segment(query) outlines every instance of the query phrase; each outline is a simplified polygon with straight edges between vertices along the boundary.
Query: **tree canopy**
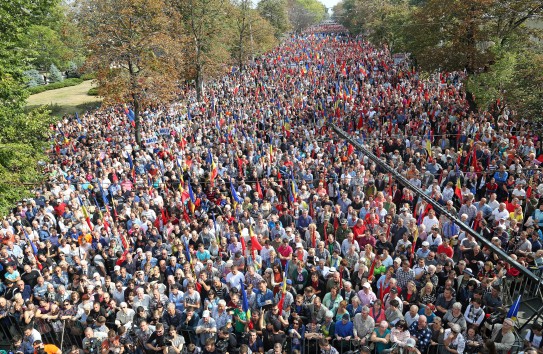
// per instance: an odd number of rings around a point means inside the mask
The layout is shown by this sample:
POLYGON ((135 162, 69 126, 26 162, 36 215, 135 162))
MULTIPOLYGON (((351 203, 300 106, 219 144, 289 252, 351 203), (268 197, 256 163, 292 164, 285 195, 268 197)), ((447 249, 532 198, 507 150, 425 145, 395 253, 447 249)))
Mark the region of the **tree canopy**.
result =
POLYGON ((334 18, 355 34, 364 33, 373 43, 386 43, 393 52, 409 52, 419 70, 431 72, 436 70, 453 71, 466 71, 470 76, 466 88, 472 92, 478 109, 490 109, 498 101, 523 117, 533 119, 534 114, 541 120, 543 112, 537 103, 542 101, 540 86, 543 70, 538 72, 542 50, 540 45, 543 30, 526 25, 529 20, 541 21, 538 16, 543 15, 543 3, 538 0, 475 0, 467 2, 460 2, 453 0, 343 0, 334 9, 334 18))

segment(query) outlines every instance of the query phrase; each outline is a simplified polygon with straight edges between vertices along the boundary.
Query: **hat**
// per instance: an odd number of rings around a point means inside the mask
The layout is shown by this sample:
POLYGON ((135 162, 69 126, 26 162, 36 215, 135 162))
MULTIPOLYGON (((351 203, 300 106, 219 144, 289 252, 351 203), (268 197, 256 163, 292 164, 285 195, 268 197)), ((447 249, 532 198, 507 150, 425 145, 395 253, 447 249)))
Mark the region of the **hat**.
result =
POLYGON ((473 277, 474 276, 472 270, 468 268, 464 269, 463 273, 471 277, 473 277))
POLYGON ((347 224, 347 220, 343 218, 342 220, 341 218, 341 223, 342 225, 347 224))
POLYGON ((331 273, 335 273, 336 272, 336 268, 335 267, 331 267, 329 270, 330 275, 331 273))
POLYGON ((414 348, 416 345, 416 341, 412 338, 408 338, 406 341, 406 346, 409 347, 414 348))
POLYGON ((118 265, 114 266, 114 271, 118 271, 122 268, 118 265))
POLYGON ((350 320, 348 319, 350 318, 348 313, 344 313, 346 314, 343 314, 342 319, 350 320))
POLYGON ((287 279, 286 283, 288 284, 286 285, 292 285, 292 280, 291 279, 287 279))
POLYGON ((429 247, 429 242, 425 241, 422 243, 423 248, 424 247, 429 247))
POLYGON ((394 287, 390 289, 390 293, 394 293, 397 294, 398 292, 397 288, 395 287, 394 287))
POLYGON ((204 310, 202 316, 203 318, 210 317, 210 312, 208 310, 204 310))
POLYGON ((285 230, 286 232, 291 231, 292 231, 292 228, 290 227, 289 227, 285 228, 285 230))
POLYGON ((100 274, 97 272, 93 273, 93 277, 92 275, 93 278, 100 277, 100 274))
POLYGON ((296 248, 304 248, 302 243, 296 243, 296 248))
POLYGON ((142 253, 143 252, 142 248, 137 248, 136 253, 142 253))
POLYGON ((367 288, 371 288, 370 284, 367 282, 365 282, 362 286, 362 287, 367 288))

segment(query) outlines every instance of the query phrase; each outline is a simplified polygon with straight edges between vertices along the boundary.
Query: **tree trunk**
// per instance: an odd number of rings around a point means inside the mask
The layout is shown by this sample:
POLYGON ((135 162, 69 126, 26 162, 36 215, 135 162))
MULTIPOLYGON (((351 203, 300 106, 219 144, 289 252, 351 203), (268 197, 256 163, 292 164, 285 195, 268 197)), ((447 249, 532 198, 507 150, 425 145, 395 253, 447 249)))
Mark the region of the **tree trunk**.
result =
POLYGON ((200 43, 197 39, 196 42, 196 77, 195 84, 197 100, 199 102, 201 102, 203 97, 203 67, 201 61, 201 50, 200 43))
POLYGON ((140 103, 138 98, 136 94, 132 94, 134 110, 135 130, 136 143, 140 146, 142 145, 141 138, 141 124, 139 112, 140 110, 140 103))

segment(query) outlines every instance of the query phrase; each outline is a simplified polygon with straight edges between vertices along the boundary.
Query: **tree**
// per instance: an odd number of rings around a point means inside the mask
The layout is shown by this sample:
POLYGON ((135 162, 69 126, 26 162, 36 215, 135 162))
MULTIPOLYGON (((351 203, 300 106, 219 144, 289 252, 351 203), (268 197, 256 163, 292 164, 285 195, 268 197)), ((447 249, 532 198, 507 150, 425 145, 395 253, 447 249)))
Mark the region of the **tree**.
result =
POLYGON ((25 88, 27 81, 24 72, 29 69, 28 64, 32 57, 30 52, 23 46, 23 38, 31 26, 42 24, 56 4, 56 0, 17 0, 17 1, 0 1, 0 59, 0 213, 5 215, 14 203, 29 195, 29 187, 42 181, 43 177, 38 168, 38 160, 45 158, 43 151, 48 141, 49 125, 51 121, 47 111, 41 109, 25 113, 24 108, 28 93, 25 88))
POLYGON ((54 64, 51 64, 49 70, 49 77, 52 83, 53 82, 60 82, 64 80, 62 73, 59 70, 54 64))
POLYGON ((171 0, 171 3, 178 13, 182 22, 179 24, 186 33, 190 40, 187 44, 187 51, 190 57, 189 66, 194 73, 196 85, 197 100, 201 101, 203 95, 205 76, 217 72, 228 59, 227 41, 227 37, 230 32, 227 24, 228 20, 226 16, 227 10, 230 6, 226 0, 171 0))
POLYGON ((182 46, 178 38, 174 38, 172 24, 176 22, 175 15, 163 0, 82 0, 79 13, 80 28, 85 31, 89 50, 87 65, 96 72, 100 96, 104 97, 105 103, 119 103, 130 102, 133 106, 136 142, 141 145, 140 110, 143 104, 166 102, 173 98, 177 91, 182 63, 182 46))
POLYGON ((28 87, 33 87, 45 84, 43 76, 36 70, 35 69, 31 69, 24 72, 24 74, 27 79, 27 83, 28 87))
POLYGON ((264 19, 268 20, 271 25, 275 28, 275 35, 277 39, 278 39, 292 27, 289 21, 287 8, 287 4, 286 0, 263 0, 258 3, 257 8, 258 12, 264 19))
POLYGON ((287 0, 288 16, 294 30, 299 33, 311 25, 321 22, 326 16, 326 6, 317 0, 287 0))

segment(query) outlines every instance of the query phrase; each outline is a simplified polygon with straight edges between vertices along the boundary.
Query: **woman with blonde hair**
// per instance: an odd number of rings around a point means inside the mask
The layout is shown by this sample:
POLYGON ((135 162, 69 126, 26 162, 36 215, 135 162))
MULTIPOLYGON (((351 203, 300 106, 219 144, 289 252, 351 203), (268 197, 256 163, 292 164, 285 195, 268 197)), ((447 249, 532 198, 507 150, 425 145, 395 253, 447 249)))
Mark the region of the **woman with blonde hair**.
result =
POLYGON ((419 295, 419 300, 418 304, 420 307, 424 307, 429 304, 434 303, 437 299, 434 289, 434 286, 432 282, 427 282, 424 287, 421 288, 419 295))
POLYGON ((320 234, 317 230, 317 227, 315 223, 310 223, 312 224, 309 224, 308 228, 305 233, 304 238, 310 248, 316 248, 317 244, 320 240, 320 234))

